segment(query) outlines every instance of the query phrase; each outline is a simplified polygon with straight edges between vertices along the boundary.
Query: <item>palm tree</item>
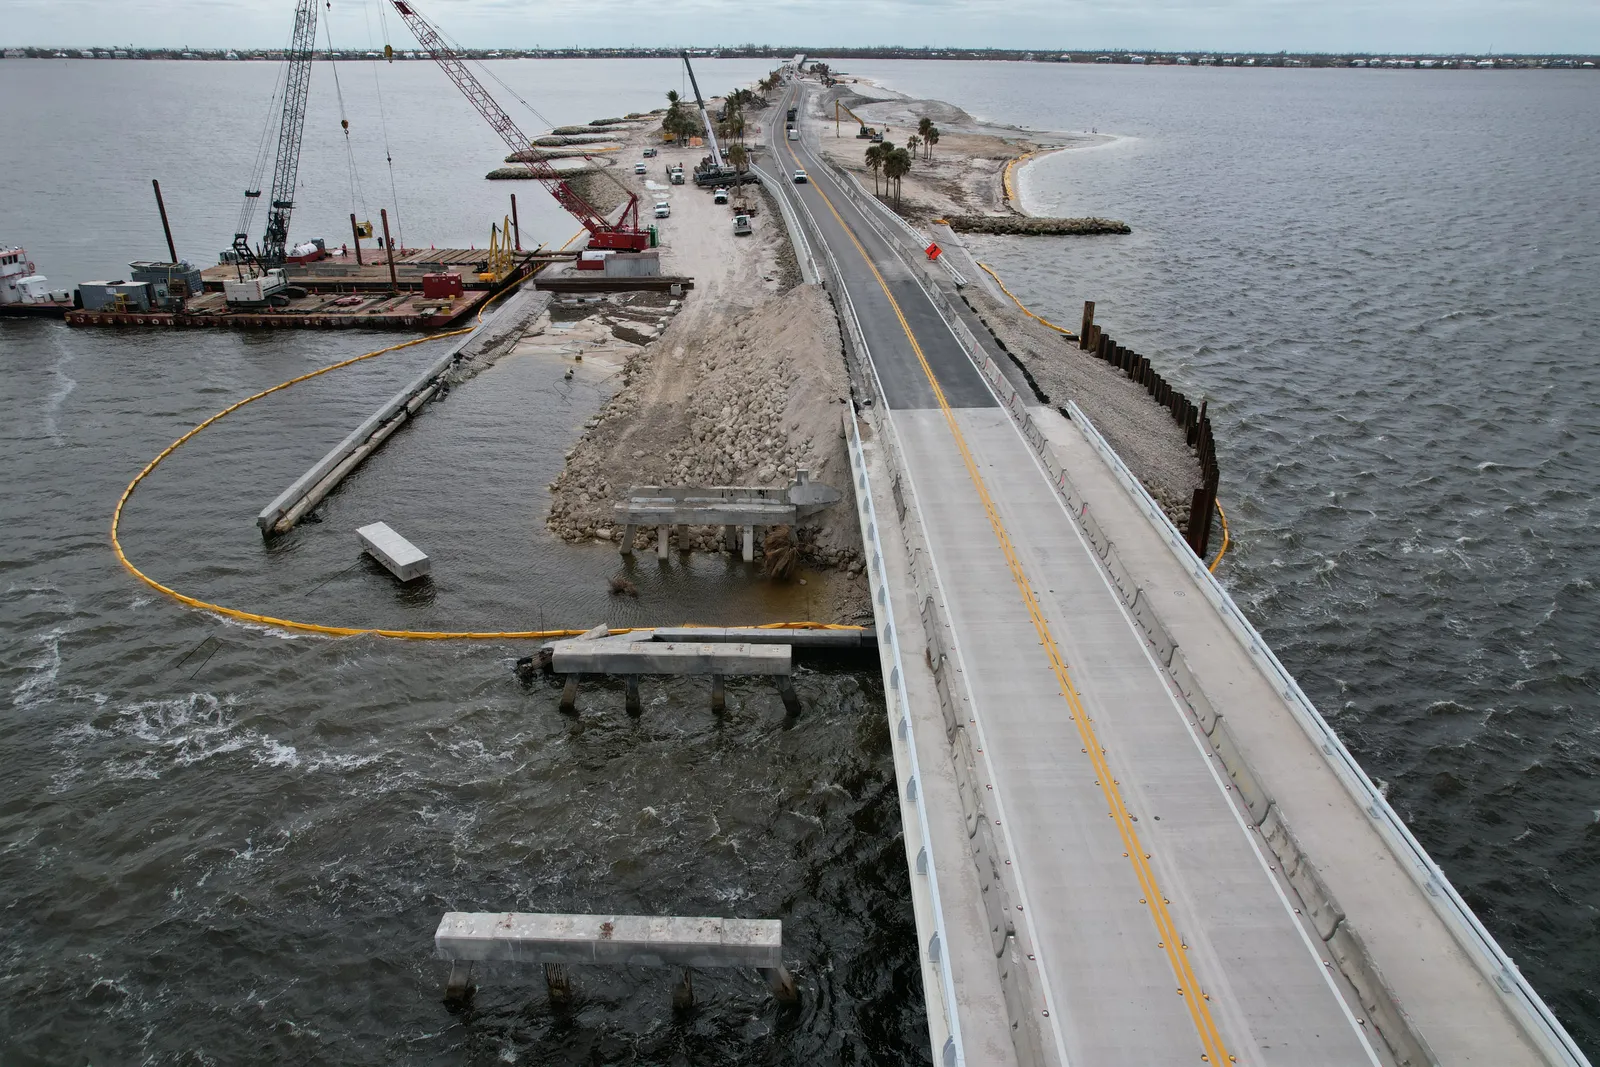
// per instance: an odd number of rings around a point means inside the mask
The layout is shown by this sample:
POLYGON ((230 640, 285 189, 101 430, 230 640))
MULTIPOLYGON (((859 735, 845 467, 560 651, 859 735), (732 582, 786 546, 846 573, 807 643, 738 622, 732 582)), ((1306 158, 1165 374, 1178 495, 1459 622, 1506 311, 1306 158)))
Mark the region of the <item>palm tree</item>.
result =
POLYGON ((917 128, 924 144, 928 142, 929 133, 933 128, 933 121, 928 117, 924 116, 919 121, 917 128))
POLYGON ((912 169, 912 160, 910 154, 903 148, 891 150, 883 164, 884 173, 886 178, 895 182, 895 191, 896 207, 900 205, 900 179, 912 169))
POLYGON ((749 163, 748 149, 741 143, 732 145, 727 153, 728 162, 733 166, 741 178, 749 163))
POLYGON ((911 135, 907 140, 906 151, 915 158, 918 149, 922 142, 917 135, 911 135))
POLYGON ((937 127, 932 125, 925 136, 925 141, 928 158, 932 159, 933 153, 933 148, 938 142, 940 138, 940 132, 937 127))
POLYGON ((683 135, 686 117, 683 112, 682 102, 678 92, 669 90, 666 95, 669 105, 662 121, 662 131, 670 138, 675 141, 683 135))
POLYGON ((865 151, 865 163, 874 172, 875 196, 878 188, 878 172, 883 165, 887 154, 885 144, 872 144, 865 151))

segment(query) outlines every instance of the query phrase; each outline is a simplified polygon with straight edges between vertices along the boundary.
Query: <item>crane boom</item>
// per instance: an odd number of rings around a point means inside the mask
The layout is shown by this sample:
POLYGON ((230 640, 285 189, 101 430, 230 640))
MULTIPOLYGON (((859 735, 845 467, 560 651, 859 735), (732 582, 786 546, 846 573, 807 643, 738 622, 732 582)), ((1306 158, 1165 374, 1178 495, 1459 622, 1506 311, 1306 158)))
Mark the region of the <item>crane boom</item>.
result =
POLYGON ((725 168, 725 162, 718 143, 716 136, 689 60, 688 52, 684 50, 681 54, 695 94, 697 103, 707 134, 711 150, 713 164, 719 172, 725 168))
MULTIPOLYGON (((266 268, 283 266, 287 249, 289 223, 294 204, 317 21, 317 0, 298 0, 290 48, 286 54, 287 71, 283 111, 280 123, 277 154, 271 187, 267 223, 258 254, 252 254, 247 233, 235 233, 234 246, 241 263, 257 263, 266 268)), ((247 198, 259 197, 258 191, 245 193, 247 198)))
POLYGON ((418 41, 530 171, 568 212, 578 219, 591 236, 589 247, 599 249, 640 251, 648 247, 649 235, 638 228, 638 194, 629 193, 627 203, 615 224, 611 222, 582 196, 548 161, 542 158, 528 159, 520 155, 532 148, 532 143, 467 66, 459 54, 430 23, 423 18, 407 0, 390 0, 418 41))

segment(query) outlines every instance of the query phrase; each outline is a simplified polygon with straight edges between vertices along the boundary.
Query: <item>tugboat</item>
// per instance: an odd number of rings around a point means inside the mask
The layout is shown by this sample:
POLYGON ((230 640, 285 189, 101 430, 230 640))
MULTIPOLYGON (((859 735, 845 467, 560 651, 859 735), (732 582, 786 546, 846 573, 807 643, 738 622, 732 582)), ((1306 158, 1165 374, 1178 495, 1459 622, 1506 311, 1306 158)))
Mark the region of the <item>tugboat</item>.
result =
POLYGON ((50 290, 47 277, 37 273, 25 250, 14 246, 0 246, 0 316, 61 317, 74 306, 70 290, 50 290))

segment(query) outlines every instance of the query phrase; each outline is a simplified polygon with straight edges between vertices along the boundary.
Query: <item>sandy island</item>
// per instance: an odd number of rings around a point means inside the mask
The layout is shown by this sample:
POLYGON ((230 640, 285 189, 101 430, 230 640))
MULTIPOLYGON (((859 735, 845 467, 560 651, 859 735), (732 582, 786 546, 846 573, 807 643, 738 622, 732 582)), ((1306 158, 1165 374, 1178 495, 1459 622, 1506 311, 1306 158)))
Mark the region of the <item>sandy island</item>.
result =
MULTIPOLYGON (((567 541, 617 543, 611 507, 630 485, 786 485, 800 468, 847 494, 842 502, 793 533, 807 567, 829 572, 822 599, 831 606, 830 622, 871 618, 842 423, 851 411, 849 378, 833 303, 821 286, 804 285, 777 207, 759 186, 747 187, 755 202, 754 234, 737 238, 729 207, 713 204, 708 191, 666 184, 666 165, 679 162, 691 169, 705 149, 662 145, 658 114, 634 115, 606 126, 607 164, 579 176, 580 189, 602 210, 612 210, 626 198, 625 188, 639 195, 645 219, 659 226, 663 273, 692 275, 696 287, 681 302, 651 293, 558 299, 519 344, 517 350, 568 359, 584 349, 618 376, 619 388, 567 454, 567 464, 553 485, 548 527, 567 541), (670 204, 670 218, 648 218, 656 200, 670 204)), ((1185 522, 1200 470, 1179 429, 1142 388, 1023 313, 975 264, 957 234, 933 221, 954 217, 1031 218, 1007 193, 1007 168, 1038 153, 1092 146, 1112 140, 1104 135, 1046 134, 977 121, 949 103, 908 98, 858 78, 813 95, 805 118, 828 157, 872 185, 854 123, 842 114, 834 137, 834 100, 841 101, 901 146, 924 116, 942 132, 932 160, 919 158, 902 183, 902 213, 934 230, 940 241, 973 267, 963 297, 1010 354, 1037 381, 1040 398, 1071 396, 1099 428, 1177 524, 1185 522)), ((719 527, 691 528, 696 551, 723 552, 719 527)), ((1115 240, 1115 237, 1016 237, 1007 240, 1115 240)), ((551 146, 569 159, 591 146, 551 146)))

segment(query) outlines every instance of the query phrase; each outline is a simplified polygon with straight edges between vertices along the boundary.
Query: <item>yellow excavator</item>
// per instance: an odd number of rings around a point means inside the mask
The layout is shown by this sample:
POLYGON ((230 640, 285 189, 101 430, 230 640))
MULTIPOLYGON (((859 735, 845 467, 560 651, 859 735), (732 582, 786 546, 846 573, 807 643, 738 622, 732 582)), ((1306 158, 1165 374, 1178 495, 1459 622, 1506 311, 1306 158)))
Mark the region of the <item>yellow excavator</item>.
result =
POLYGON ((836 119, 836 137, 840 135, 841 112, 849 116, 859 124, 859 131, 856 135, 857 139, 866 139, 879 144, 883 141, 883 134, 874 128, 869 126, 847 106, 843 105, 841 101, 835 101, 836 119))

